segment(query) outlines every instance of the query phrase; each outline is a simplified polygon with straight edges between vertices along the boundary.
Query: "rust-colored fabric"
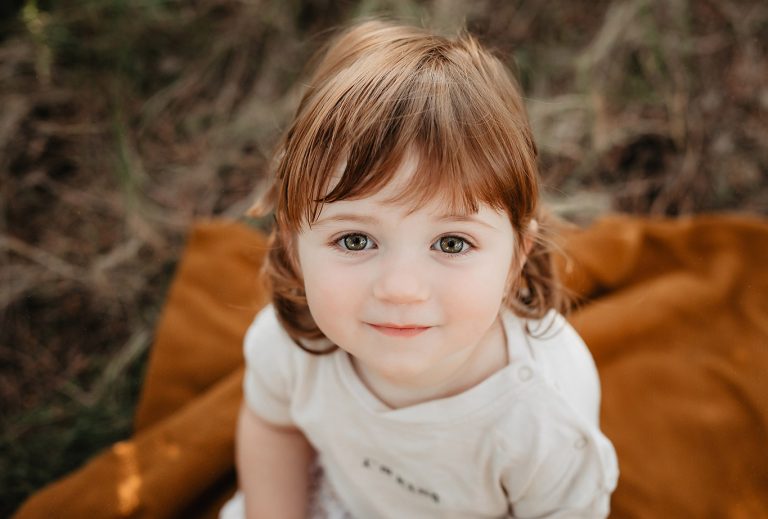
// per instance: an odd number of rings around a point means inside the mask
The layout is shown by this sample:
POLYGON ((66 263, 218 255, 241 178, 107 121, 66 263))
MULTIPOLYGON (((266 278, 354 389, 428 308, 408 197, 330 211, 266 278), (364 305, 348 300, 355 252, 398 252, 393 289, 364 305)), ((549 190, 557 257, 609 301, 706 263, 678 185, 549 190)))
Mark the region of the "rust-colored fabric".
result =
MULTIPOLYGON (((622 475, 612 501, 613 518, 768 518, 768 335, 768 221, 756 218, 732 216, 702 216, 678 221, 608 216, 584 230, 571 231, 565 238, 563 268, 568 285, 586 300, 569 318, 590 346, 597 362, 603 386, 602 428, 616 446, 622 475)), ((57 517, 215 517, 219 506, 234 488, 233 435, 242 375, 240 341, 249 320, 266 300, 256 281, 265 240, 262 236, 238 224, 210 222, 195 226, 160 321, 132 439, 113 446, 74 473, 34 494, 17 513, 17 519, 57 517)))

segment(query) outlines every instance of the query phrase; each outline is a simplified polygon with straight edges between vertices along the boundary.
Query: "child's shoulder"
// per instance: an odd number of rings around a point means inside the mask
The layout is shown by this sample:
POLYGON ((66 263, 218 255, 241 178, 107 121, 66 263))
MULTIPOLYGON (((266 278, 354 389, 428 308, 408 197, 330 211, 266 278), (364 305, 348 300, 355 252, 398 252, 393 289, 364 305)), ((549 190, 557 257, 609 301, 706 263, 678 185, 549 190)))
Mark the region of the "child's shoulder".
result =
POLYGON ((583 353, 582 349, 586 348, 583 340, 574 328, 562 314, 552 308, 543 318, 537 319, 528 319, 524 321, 527 325, 529 333, 533 340, 540 344, 546 344, 546 347, 552 348, 571 353, 583 353))
POLYGON ((254 317, 245 334, 244 343, 246 354, 251 350, 261 348, 260 344, 287 343, 292 342, 290 337, 280 323, 273 305, 268 304, 259 311, 254 317))
POLYGON ((273 304, 268 304, 257 313, 245 333, 243 348, 246 360, 250 362, 291 362, 292 357, 296 356, 296 352, 303 353, 290 336, 280 322, 273 304))
MULTIPOLYGON (((588 348, 574 327, 559 313, 553 311, 539 321, 510 317, 511 323, 517 322, 520 334, 528 324, 528 333, 524 334, 527 351, 518 363, 526 367, 527 389, 511 412, 504 415, 494 429, 497 444, 503 453, 504 462, 513 467, 535 467, 542 486, 546 486, 566 467, 583 467, 594 472, 593 477, 599 479, 606 488, 615 485, 616 464, 612 446, 599 427, 600 385, 596 367, 588 348)), ((531 488, 524 481, 519 481, 519 488, 531 488)), ((516 483, 509 488, 518 488, 516 483)))
MULTIPOLYGON (((276 310, 272 304, 268 304, 257 313, 245 333, 243 348, 246 360, 250 362, 274 362, 288 364, 311 364, 315 361, 328 357, 328 355, 313 355, 306 352, 294 341, 280 322, 276 310)), ((328 342, 316 341, 301 342, 311 349, 321 351, 329 347, 328 342)))
POLYGON ((525 321, 528 332, 526 336, 534 369, 539 372, 547 388, 558 398, 564 401, 574 411, 589 422, 596 424, 598 419, 600 400, 600 383, 596 366, 588 347, 574 327, 568 322, 564 316, 553 310, 542 319, 525 321))

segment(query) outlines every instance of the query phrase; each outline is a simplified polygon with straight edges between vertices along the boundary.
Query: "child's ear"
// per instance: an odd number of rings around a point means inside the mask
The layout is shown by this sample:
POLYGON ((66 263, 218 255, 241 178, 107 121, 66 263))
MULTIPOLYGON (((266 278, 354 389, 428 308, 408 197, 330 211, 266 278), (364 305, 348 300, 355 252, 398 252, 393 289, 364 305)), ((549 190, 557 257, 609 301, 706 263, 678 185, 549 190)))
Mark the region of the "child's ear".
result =
POLYGON ((523 244, 524 256, 527 258, 534 244, 536 235, 537 235, 539 227, 538 222, 534 219, 532 219, 527 230, 525 231, 523 240, 523 244))
POLYGON ((539 227, 538 222, 534 219, 532 219, 529 224, 528 228, 524 232, 522 237, 523 243, 522 254, 518 257, 518 261, 513 263, 509 273, 507 283, 508 287, 519 276, 526 263, 531 250, 532 250, 539 227))

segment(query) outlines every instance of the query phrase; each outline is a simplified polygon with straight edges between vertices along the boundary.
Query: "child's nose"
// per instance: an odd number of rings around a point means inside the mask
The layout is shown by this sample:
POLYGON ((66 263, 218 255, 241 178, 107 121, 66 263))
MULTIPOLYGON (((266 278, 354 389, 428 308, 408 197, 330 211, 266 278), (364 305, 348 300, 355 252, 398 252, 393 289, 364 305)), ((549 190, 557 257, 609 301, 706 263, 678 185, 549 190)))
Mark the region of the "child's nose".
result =
POLYGON ((430 292, 427 277, 424 272, 421 272, 417 260, 404 256, 394 257, 382 262, 381 269, 373 287, 373 294, 377 299, 394 304, 411 304, 426 301, 429 297, 430 292))

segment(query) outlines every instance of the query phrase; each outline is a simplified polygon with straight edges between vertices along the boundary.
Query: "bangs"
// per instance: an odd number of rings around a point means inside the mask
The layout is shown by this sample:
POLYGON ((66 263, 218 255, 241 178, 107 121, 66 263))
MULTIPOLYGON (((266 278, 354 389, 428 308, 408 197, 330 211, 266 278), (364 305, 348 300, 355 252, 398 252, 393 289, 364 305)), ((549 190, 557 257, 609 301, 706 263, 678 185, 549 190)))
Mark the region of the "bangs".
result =
POLYGON ((304 220, 311 225, 318 218, 324 204, 345 200, 361 199, 377 194, 383 187, 389 185, 400 171, 413 169, 413 173, 397 192, 383 202, 404 206, 411 211, 436 201, 452 214, 464 215, 476 213, 482 204, 487 204, 497 210, 505 210, 506 205, 502 196, 503 190, 487 185, 489 178, 479 173, 476 165, 470 163, 466 156, 448 157, 428 153, 426 144, 403 138, 402 149, 388 153, 383 149, 378 157, 372 157, 379 165, 373 169, 347 161, 344 166, 331 173, 320 192, 313 193, 312 200, 305 209, 304 220))
MULTIPOLYGON (((415 173, 390 202, 417 208, 436 199, 454 214, 476 213, 482 203, 509 214, 514 224, 532 213, 537 197, 536 152, 514 82, 500 61, 483 51, 469 35, 453 41, 432 36, 425 38, 420 30, 412 28, 393 42, 393 34, 378 35, 387 45, 377 45, 377 33, 366 32, 368 41, 356 41, 353 30, 327 52, 299 108, 296 120, 286 136, 277 168, 276 215, 279 223, 294 231, 317 220, 324 204, 373 195, 390 182, 406 160, 416 160, 415 173)), ((379 32, 395 29, 383 25, 379 32)))

